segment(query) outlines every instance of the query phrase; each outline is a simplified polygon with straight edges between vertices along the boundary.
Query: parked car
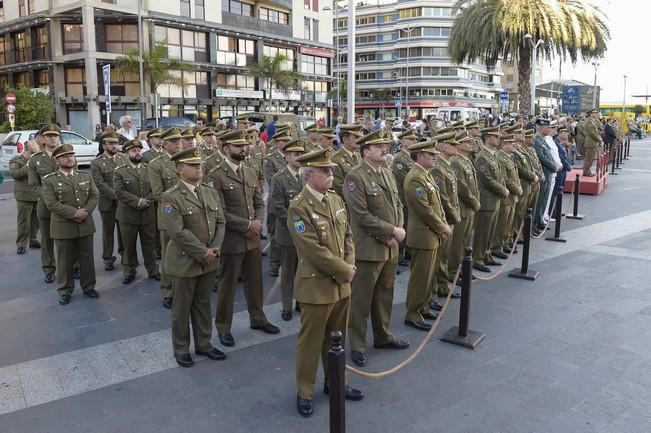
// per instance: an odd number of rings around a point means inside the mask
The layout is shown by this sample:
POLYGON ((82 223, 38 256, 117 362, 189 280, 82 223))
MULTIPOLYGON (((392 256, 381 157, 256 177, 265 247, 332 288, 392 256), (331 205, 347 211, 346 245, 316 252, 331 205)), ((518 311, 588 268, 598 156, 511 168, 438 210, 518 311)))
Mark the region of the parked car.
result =
MULTIPOLYGON (((60 136, 61 144, 72 144, 75 150, 75 154, 78 167, 90 166, 90 161, 95 158, 98 152, 99 143, 91 140, 73 131, 62 130, 60 136)), ((36 130, 11 131, 1 144, 2 152, 0 156, 0 168, 3 170, 8 170, 9 162, 14 156, 22 154, 24 150, 24 143, 34 137, 38 131, 36 130)))
POLYGON ((282 113, 260 112, 249 112, 241 114, 247 116, 254 126, 259 130, 261 125, 267 125, 272 122, 273 116, 277 114, 279 118, 278 122, 283 123, 288 123, 292 124, 291 133, 292 137, 302 137, 306 135, 305 128, 317 122, 315 118, 297 115, 293 113, 282 113))
MULTIPOLYGON (((193 128, 197 125, 195 122, 187 118, 181 117, 160 117, 158 120, 158 127, 165 129, 173 127, 185 128, 189 126, 193 128)), ((156 118, 148 118, 145 122, 144 130, 150 130, 155 128, 156 122, 156 118)))
POLYGON ((445 120, 451 122, 455 122, 461 120, 465 122, 471 120, 479 120, 482 116, 481 111, 477 108, 470 108, 453 106, 447 106, 445 107, 441 107, 437 109, 436 118, 439 120, 445 120))

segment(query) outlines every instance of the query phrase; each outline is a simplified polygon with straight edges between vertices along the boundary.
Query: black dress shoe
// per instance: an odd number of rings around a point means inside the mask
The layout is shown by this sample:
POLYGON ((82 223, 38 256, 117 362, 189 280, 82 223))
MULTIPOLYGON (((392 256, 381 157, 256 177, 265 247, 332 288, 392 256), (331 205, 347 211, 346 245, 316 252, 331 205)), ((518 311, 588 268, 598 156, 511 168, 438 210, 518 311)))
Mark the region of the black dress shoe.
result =
POLYGON ((223 346, 230 347, 234 346, 235 342, 233 337, 231 333, 219 333, 218 335, 220 342, 223 346))
POLYGON ((191 354, 176 354, 175 352, 174 356, 177 363, 179 366, 187 368, 192 367, 194 363, 190 355, 191 354))
POLYGON ((105 271, 113 271, 115 268, 113 263, 106 263, 104 267, 105 271))
POLYGON ((460 293, 456 292, 453 292, 450 296, 451 299, 460 299, 462 297, 460 293))
POLYGON ((502 250, 504 253, 509 254, 512 252, 512 248, 508 247, 504 247, 502 250))
POLYGON ((298 301, 296 301, 295 304, 295 311, 300 312, 301 310, 300 305, 298 301))
POLYGON ((409 261, 407 259, 403 258, 402 258, 398 261, 398 265, 404 267, 405 267, 409 266, 409 261))
POLYGON ((212 360, 218 361, 223 360, 225 360, 227 356, 221 351, 216 348, 212 347, 209 351, 205 352, 201 351, 195 351, 196 355, 203 356, 205 356, 212 360))
POLYGON ((26 248, 21 246, 17 248, 17 253, 18 255, 22 255, 26 253, 26 248))
POLYGON ((400 275, 401 273, 401 271, 397 266, 396 271, 396 275, 400 275))
POLYGON ((281 315, 282 320, 287 321, 291 321, 293 314, 291 310, 282 310, 281 315))
POLYGON ((66 305, 70 303, 71 297, 70 295, 61 295, 59 299, 59 304, 62 305, 66 305))
POLYGON ((435 301, 430 304, 430 308, 435 311, 441 311, 443 307, 442 304, 439 303, 435 301))
POLYGON ((297 409, 300 415, 304 417, 308 417, 312 416, 313 412, 312 400, 310 399, 301 399, 298 395, 297 398, 297 409))
POLYGON ((427 323, 423 321, 418 321, 416 322, 408 320, 404 320, 404 324, 413 328, 424 331, 429 331, 431 328, 431 324, 427 323))
POLYGON ((421 313, 424 319, 431 320, 436 320, 438 316, 439 315, 431 311, 427 311, 429 312, 421 313))
POLYGON ((155 258, 158 260, 162 259, 161 258, 161 250, 160 248, 156 248, 155 251, 155 258))
POLYGON ((267 236, 261 233, 260 235, 260 239, 263 240, 267 240, 268 238, 267 236))
POLYGON ((485 265, 473 265, 473 268, 482 272, 491 272, 490 268, 489 268, 485 265))
POLYGON ((367 364, 367 356, 365 352, 362 352, 354 351, 352 352, 351 353, 351 358, 354 364, 355 364, 360 367, 365 367, 367 364))
POLYGON ((276 269, 271 269, 273 270, 269 270, 271 271, 269 272, 272 277, 278 277, 279 275, 279 271, 276 269))
POLYGON ((406 349, 409 347, 409 343, 405 340, 396 340, 394 341, 378 345, 373 345, 377 349, 394 349, 401 350, 406 349))
POLYGON ((55 278, 54 273, 46 273, 45 276, 44 281, 49 284, 54 282, 55 280, 55 278))
POLYGON ((98 292, 94 289, 87 290, 89 291, 84 292, 84 295, 91 298, 99 298, 100 296, 98 292))
POLYGON ((506 259, 509 257, 506 254, 500 251, 499 251, 495 253, 491 253, 492 256, 502 259, 506 259))
POLYGON ((72 276, 73 274, 73 279, 79 280, 80 278, 80 271, 78 270, 74 270, 72 276))
POLYGON ((160 272, 151 272, 153 273, 149 273, 148 276, 149 279, 156 279, 154 280, 159 281, 161 280, 161 276, 160 272))
POLYGON ((164 298, 162 303, 164 308, 169 309, 171 309, 173 301, 173 298, 171 297, 164 297, 164 298))
POLYGON ((489 261, 484 263, 487 265, 490 266, 498 266, 502 265, 502 263, 492 259, 489 261))
POLYGON ((133 275, 129 274, 131 275, 126 275, 123 277, 122 284, 123 284, 125 285, 130 283, 135 279, 135 275, 133 275))
POLYGON ((32 240, 34 241, 30 241, 29 246, 30 248, 39 249, 41 248, 41 245, 39 241, 37 240, 32 240))
POLYGON ((266 324, 259 326, 251 326, 251 329, 258 330, 268 334, 277 334, 280 332, 279 328, 272 324, 268 322, 266 324))
MULTIPOLYGON (((362 391, 354 388, 346 384, 344 388, 345 394, 345 399, 352 401, 358 401, 363 399, 364 395, 362 391)), ((324 394, 329 395, 329 386, 325 383, 323 390, 324 394)))

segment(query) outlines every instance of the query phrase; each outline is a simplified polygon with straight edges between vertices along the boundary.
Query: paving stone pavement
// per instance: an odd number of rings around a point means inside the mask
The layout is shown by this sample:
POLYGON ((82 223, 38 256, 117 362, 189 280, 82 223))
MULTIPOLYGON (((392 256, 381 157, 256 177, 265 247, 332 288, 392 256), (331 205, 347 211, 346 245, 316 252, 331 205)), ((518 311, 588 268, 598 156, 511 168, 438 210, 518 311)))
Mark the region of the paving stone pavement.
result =
MULTIPOLYGON (((347 425, 350 432, 552 433, 611 432, 651 432, 651 292, 647 286, 651 276, 651 201, 646 190, 651 159, 651 141, 633 141, 631 158, 600 197, 581 196, 580 213, 586 214, 584 221, 563 221, 564 245, 537 239, 532 245, 532 267, 542 274, 535 283, 512 279, 504 275, 488 282, 474 283, 470 327, 488 334, 479 349, 470 351, 432 339, 414 362, 395 375, 375 381, 349 375, 350 383, 365 390, 365 400, 347 404, 347 425)), ((200 359, 193 369, 178 369, 171 355, 168 311, 160 307, 160 294, 155 282, 140 279, 128 287, 122 286, 119 270, 108 274, 99 267, 101 242, 96 234, 99 300, 88 299, 76 293, 70 306, 59 307, 53 285, 43 284, 37 249, 16 257, 13 243, 15 210, 12 200, 0 200, 0 264, 4 271, 0 295, 0 433, 145 432, 299 432, 328 430, 328 398, 319 392, 315 397, 315 417, 304 420, 295 412, 294 353, 298 321, 281 322, 278 287, 273 278, 265 277, 265 308, 269 318, 283 329, 277 337, 248 330, 248 317, 241 293, 237 294, 234 331, 237 345, 227 351, 230 359, 217 363, 200 359)), ((404 270, 397 278, 392 330, 416 346, 424 335, 402 325, 408 271, 404 270)), ((380 371, 404 359, 407 353, 370 350, 368 371, 380 371)), ((459 304, 454 300, 436 336, 455 324, 459 304)), ((519 267, 520 257, 517 253, 507 268, 519 267)), ((320 373, 316 387, 320 390, 322 381, 320 373)))

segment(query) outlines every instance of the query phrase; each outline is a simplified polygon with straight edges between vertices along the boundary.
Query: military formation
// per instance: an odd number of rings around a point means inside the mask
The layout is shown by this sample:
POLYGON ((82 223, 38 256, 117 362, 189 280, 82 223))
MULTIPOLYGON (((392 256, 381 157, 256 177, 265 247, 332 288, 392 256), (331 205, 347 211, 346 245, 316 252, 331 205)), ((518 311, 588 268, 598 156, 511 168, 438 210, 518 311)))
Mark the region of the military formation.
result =
MULTIPOLYGON (((370 344, 376 349, 399 350, 409 348, 409 342, 395 337, 390 328, 396 275, 401 267, 410 267, 404 324, 428 332, 442 307, 439 297, 461 297, 452 285, 468 245, 473 247, 473 267, 480 272, 492 272, 514 249, 528 207, 535 211, 535 230, 543 230, 559 172, 565 169, 551 150, 553 127, 548 120, 539 119, 535 130, 516 123, 482 128, 478 121, 457 122, 423 137, 416 129, 406 128, 394 138, 388 128, 365 131, 360 123, 338 126, 340 149, 333 149, 334 130, 312 126, 305 129, 305 137, 297 137, 290 125, 275 124, 275 134, 265 144, 246 118, 240 118, 234 130, 159 128, 146 132, 148 151, 139 139, 124 142, 118 152, 119 138, 111 131, 100 137, 103 152, 91 164, 90 174, 77 169, 72 145, 60 144, 58 126, 46 125, 23 154, 11 160, 10 173, 14 177, 19 218, 17 237, 18 255, 40 246, 42 267, 47 284, 56 281, 61 306, 71 302, 76 277, 85 296, 96 298, 93 242, 95 228, 92 215, 97 207, 101 216, 102 262, 108 273, 121 266, 125 286, 136 280, 141 259, 146 277, 160 282, 162 306, 171 310, 173 356, 181 367, 192 367, 191 335, 195 354, 222 361, 227 356, 211 344, 213 323, 223 347, 237 344, 232 331, 236 287, 242 282, 251 329, 270 334, 281 332, 264 313, 262 255, 269 255, 271 276, 278 276, 282 302, 281 320, 290 321, 300 311, 300 328, 296 350, 297 411, 310 417, 319 358, 326 372, 330 331, 339 330, 348 335, 350 358, 358 368, 368 365, 370 344), (216 291, 216 316, 211 315, 212 291, 216 291)), ((584 125, 586 157, 597 140, 593 123, 584 125)), ((348 400, 362 400, 364 393, 347 384, 344 393, 348 400)), ((330 392, 327 373, 322 391, 330 392)))

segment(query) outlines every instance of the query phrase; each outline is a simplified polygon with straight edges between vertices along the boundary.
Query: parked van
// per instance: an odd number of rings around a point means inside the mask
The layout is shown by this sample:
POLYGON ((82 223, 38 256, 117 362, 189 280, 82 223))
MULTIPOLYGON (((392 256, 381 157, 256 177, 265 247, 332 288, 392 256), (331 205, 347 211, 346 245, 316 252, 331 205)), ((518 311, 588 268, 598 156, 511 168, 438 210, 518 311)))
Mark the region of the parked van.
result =
POLYGON ((436 118, 441 121, 445 120, 451 122, 455 122, 461 120, 465 122, 471 120, 479 120, 482 116, 481 112, 478 108, 474 108, 451 106, 437 108, 436 118))
POLYGON ((292 137, 301 137, 306 135, 305 128, 315 123, 315 119, 310 117, 300 116, 293 113, 282 113, 260 112, 251 112, 247 113, 242 113, 238 116, 245 116, 259 129, 262 124, 267 125, 272 122, 274 114, 279 116, 278 123, 289 123, 292 125, 291 132, 292 137))

